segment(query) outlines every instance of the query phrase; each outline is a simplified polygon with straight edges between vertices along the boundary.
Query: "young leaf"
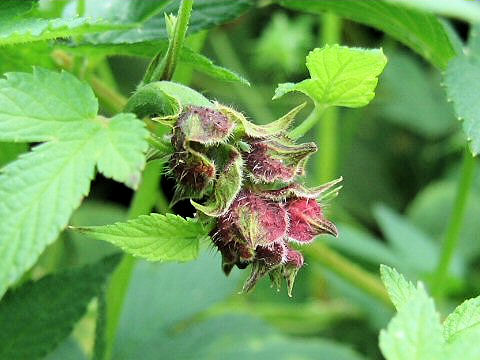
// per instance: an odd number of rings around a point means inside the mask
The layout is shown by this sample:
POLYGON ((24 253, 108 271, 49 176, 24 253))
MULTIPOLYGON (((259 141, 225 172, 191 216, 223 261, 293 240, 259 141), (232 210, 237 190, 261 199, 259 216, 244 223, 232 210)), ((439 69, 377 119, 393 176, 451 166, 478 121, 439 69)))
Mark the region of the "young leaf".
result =
POLYGON ((83 315, 91 299, 98 294, 102 286, 119 261, 120 257, 116 255, 103 259, 97 263, 57 274, 49 275, 35 282, 27 282, 19 288, 7 294, 0 304, 0 359, 34 359, 41 358, 52 350, 69 335, 74 325, 83 315))
POLYGON ((336 0, 308 1, 284 0, 281 4, 289 8, 306 11, 317 14, 326 11, 331 11, 339 16, 371 26, 381 30, 414 50, 440 69, 445 69, 450 59, 455 56, 455 52, 447 34, 441 23, 434 15, 403 7, 383 0, 371 1, 344 0, 340 1, 336 0))
POLYGON ((394 269, 389 267, 385 265, 381 265, 380 268, 381 277, 382 281, 387 289, 390 298, 397 309, 398 310, 412 298, 415 294, 416 288, 411 282, 406 280, 403 276, 394 269))
POLYGON ((186 261, 194 259, 198 256, 199 244, 200 240, 208 236, 200 223, 190 218, 185 219, 179 216, 171 214, 162 215, 160 214, 152 214, 150 215, 144 215, 124 223, 118 223, 111 225, 73 228, 73 229, 97 239, 109 242, 119 247, 131 255, 153 261, 186 261))
POLYGON ((467 300, 460 305, 445 319, 444 324, 444 337, 446 341, 450 341, 459 333, 465 329, 475 326, 480 327, 480 296, 475 298, 467 300))
POLYGON ((389 360, 410 360, 414 359, 423 360, 438 360, 443 358, 443 349, 444 343, 439 315, 436 311, 433 301, 427 294, 423 286, 419 285, 409 298, 409 300, 400 307, 398 312, 389 324, 386 330, 382 330, 380 334, 380 347, 384 356, 389 360))
POLYGON ((0 139, 8 141, 49 141, 34 148, 32 152, 25 154, 5 167, 0 175, 0 256, 0 295, 32 265, 46 246, 52 242, 67 223, 72 212, 88 192, 90 181, 94 174, 95 164, 106 175, 135 188, 138 184, 145 161, 143 154, 147 147, 147 133, 144 124, 131 115, 125 114, 118 115, 111 119, 96 116, 98 104, 90 88, 72 76, 65 73, 60 74, 36 68, 33 74, 9 74, 7 79, 0 80, 0 139))
POLYGON ((381 49, 369 50, 357 48, 350 48, 337 45, 327 45, 323 48, 311 51, 307 57, 307 65, 311 78, 296 84, 292 83, 281 84, 276 88, 274 99, 278 98, 291 91, 299 91, 310 97, 317 106, 343 106, 355 108, 367 105, 374 96, 374 90, 377 84, 379 76, 386 64, 387 60, 381 49))

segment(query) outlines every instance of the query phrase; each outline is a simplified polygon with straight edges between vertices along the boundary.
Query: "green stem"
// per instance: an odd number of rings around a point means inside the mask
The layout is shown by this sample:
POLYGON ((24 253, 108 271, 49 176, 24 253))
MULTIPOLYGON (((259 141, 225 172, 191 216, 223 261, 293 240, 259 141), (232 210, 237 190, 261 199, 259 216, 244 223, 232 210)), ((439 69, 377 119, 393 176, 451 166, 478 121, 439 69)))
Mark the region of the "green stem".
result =
MULTIPOLYGON (((136 261, 132 256, 124 255, 123 259, 113 274, 106 293, 107 311, 106 342, 104 359, 107 360, 112 358, 115 339, 125 298, 133 271, 136 261)), ((142 182, 139 187, 133 198, 129 209, 128 218, 132 219, 144 214, 148 214, 154 206, 156 197, 158 193, 158 185, 160 180, 163 163, 159 162, 151 162, 146 167, 143 175, 142 182)))
POLYGON ((292 139, 296 140, 304 135, 312 128, 317 124, 327 108, 316 104, 314 109, 306 119, 296 127, 290 131, 289 135, 292 139))
MULTIPOLYGON (((274 120, 274 116, 270 110, 265 105, 263 95, 254 87, 246 87, 242 85, 231 84, 231 88, 236 94, 252 116, 257 119, 261 119, 263 123, 274 120)), ((234 49, 227 35, 222 31, 216 31, 211 33, 210 38, 210 44, 216 56, 219 60, 221 64, 230 69, 234 70, 248 78, 247 73, 240 61, 239 61, 234 49)))
POLYGON ((459 241, 467 207, 467 203, 474 179, 475 165, 475 160, 468 148, 464 150, 463 163, 459 182, 451 216, 446 230, 441 255, 434 278, 433 287, 433 294, 438 297, 442 296, 445 290, 445 284, 447 280, 450 267, 453 257, 459 241))
POLYGON ((392 305, 385 288, 377 277, 369 273, 362 268, 336 252, 323 243, 317 242, 304 250, 314 259, 332 271, 348 281, 352 284, 379 300, 390 308, 392 305))
MULTIPOLYGON (((333 179, 337 174, 338 147, 337 140, 338 135, 337 127, 339 111, 337 107, 330 107, 324 112, 322 120, 318 122, 317 131, 317 137, 319 145, 319 152, 316 158, 317 165, 315 168, 317 172, 316 177, 323 183, 333 179)), ((335 44, 340 42, 341 38, 341 21, 335 14, 327 13, 322 16, 322 44, 335 44)))
POLYGON ((170 80, 173 76, 177 63, 180 52, 182 48, 188 26, 193 4, 193 0, 182 0, 178 11, 178 15, 176 19, 172 37, 171 37, 167 51, 167 52, 159 64, 159 60, 162 55, 159 52, 155 57, 147 70, 143 83, 147 83, 158 80, 170 80))
POLYGON ((97 77, 93 75, 89 77, 89 82, 93 89, 95 93, 105 106, 107 106, 109 110, 115 113, 121 112, 127 102, 126 98, 114 89, 97 77))
MULTIPOLYGON (((112 358, 116 335, 121 316, 123 306, 136 261, 132 256, 124 255, 123 259, 113 274, 106 293, 107 309, 106 340, 104 360, 109 360, 112 358)), ((140 215, 149 213, 155 204, 158 193, 158 185, 160 180, 163 163, 159 162, 153 162, 147 165, 143 175, 142 181, 132 201, 129 211, 128 218, 134 218, 140 215)), ((193 0, 182 0, 179 10, 173 36, 164 59, 168 59, 165 69, 162 69, 159 79, 164 80, 170 80, 174 72, 180 50, 182 46, 190 16, 193 3, 193 0)))

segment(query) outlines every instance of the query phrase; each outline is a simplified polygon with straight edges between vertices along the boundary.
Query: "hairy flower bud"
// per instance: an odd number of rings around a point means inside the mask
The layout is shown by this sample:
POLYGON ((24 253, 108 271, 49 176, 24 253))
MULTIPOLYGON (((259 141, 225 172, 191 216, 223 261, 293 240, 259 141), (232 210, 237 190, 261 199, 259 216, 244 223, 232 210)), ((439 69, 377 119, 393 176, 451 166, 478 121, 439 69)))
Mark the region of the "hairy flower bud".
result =
POLYGON ((284 239, 287 233, 288 220, 287 213, 281 204, 275 202, 265 198, 249 190, 242 190, 238 195, 231 205, 229 211, 218 218, 218 235, 225 242, 237 242, 243 244, 253 251, 259 246, 267 246, 275 242, 284 239))
POLYGON ((309 155, 315 152, 318 149, 314 143, 307 143, 299 145, 292 144, 287 139, 275 138, 265 140, 251 139, 248 142, 251 148, 250 152, 246 153, 245 157, 246 161, 246 166, 255 182, 261 182, 270 183, 278 181, 289 183, 298 175, 303 175, 305 162, 309 155))
POLYGON ((338 236, 338 231, 334 224, 325 218, 323 212, 322 208, 318 202, 314 199, 302 198, 293 198, 287 202, 286 206, 290 219, 290 227, 288 233, 288 237, 290 241, 302 243, 308 243, 312 242, 315 236, 322 234, 330 234, 334 236, 338 236))
POLYGON ((174 142, 177 146, 184 141, 192 141, 207 145, 217 144, 226 141, 230 135, 234 127, 234 123, 223 114, 215 110, 209 108, 198 106, 188 106, 178 119, 174 134, 175 139, 174 142))

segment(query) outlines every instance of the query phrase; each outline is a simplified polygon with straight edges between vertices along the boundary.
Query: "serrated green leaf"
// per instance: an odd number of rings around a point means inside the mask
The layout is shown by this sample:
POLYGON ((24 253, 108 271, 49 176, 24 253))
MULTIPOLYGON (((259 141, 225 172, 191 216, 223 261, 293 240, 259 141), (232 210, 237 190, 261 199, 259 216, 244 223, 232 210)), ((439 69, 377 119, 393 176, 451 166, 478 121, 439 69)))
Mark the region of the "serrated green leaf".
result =
POLYGON ((73 228, 98 240, 103 240, 112 243, 131 255, 153 261, 186 261, 194 259, 198 256, 199 244, 200 240, 208 236, 200 223, 193 219, 188 218, 186 219, 176 215, 170 214, 163 215, 159 214, 152 214, 148 216, 144 215, 124 223, 118 223, 111 225, 73 228))
POLYGON ((381 277, 382 281, 387 289, 390 298, 397 309, 398 310, 410 300, 414 295, 415 297, 416 288, 411 282, 406 280, 403 276, 394 269, 389 267, 385 265, 381 265, 380 268, 381 277))
POLYGON ((4 79, 0 79, 0 140, 11 141, 25 141, 36 142, 57 139, 64 134, 69 134, 77 130, 80 122, 87 120, 93 120, 97 114, 98 108, 98 103, 92 90, 86 83, 80 81, 68 72, 56 73, 39 68, 35 68, 32 74, 28 73, 7 73, 4 79))
POLYGON ((480 151, 480 80, 480 61, 476 61, 472 58, 464 55, 460 55, 449 63, 444 76, 444 81, 449 100, 453 101, 455 112, 458 118, 463 121, 462 125, 468 141, 470 141, 472 154, 477 155, 480 151))
POLYGON ((63 37, 68 37, 98 32, 120 29, 124 29, 130 27, 120 24, 116 24, 108 23, 102 20, 95 20, 90 18, 82 17, 61 18, 47 19, 32 17, 25 17, 15 16, 10 8, 0 9, 0 41, 0 45, 5 45, 22 43, 34 41, 47 40, 63 37))
POLYGON ((0 259, 0 295, 32 265, 46 246, 54 241, 62 228, 66 225, 71 214, 88 192, 90 181, 93 177, 96 163, 103 173, 134 188, 138 184, 145 161, 143 154, 148 145, 146 139, 148 133, 143 124, 131 115, 123 114, 107 119, 96 116, 98 105, 92 91, 88 86, 66 73, 59 74, 44 70, 36 69, 33 74, 10 73, 7 78, 0 80, 0 130, 2 140, 25 141, 49 141, 34 148, 32 152, 23 155, 17 160, 6 166, 0 174, 0 259))
MULTIPOLYGON (((138 19, 142 23, 135 29, 124 31, 113 31, 89 37, 88 41, 97 44, 106 44, 135 43, 156 40, 168 40, 165 22, 164 13, 169 14, 177 14, 180 2, 179 0, 175 0, 165 7, 155 11, 154 15, 147 19, 138 19)), ((242 14, 255 3, 251 0, 238 0, 234 1, 226 0, 203 0, 194 2, 193 9, 188 28, 188 33, 192 34, 202 30, 211 28, 234 19, 242 14)), ((95 10, 97 0, 89 0, 87 3, 87 10, 86 14, 95 18, 101 18, 104 13, 95 10), (92 11, 88 11, 88 3, 92 3, 92 11)), ((129 5, 122 3, 143 3, 143 0, 137 1, 116 0, 114 4, 120 3, 121 7, 128 8, 129 5)), ((156 3, 163 6, 166 1, 156 1, 156 3)))
POLYGON ((389 360, 439 360, 443 358, 443 349, 444 343, 439 315, 436 311, 433 301, 427 294, 423 286, 419 285, 407 302, 401 306, 398 312, 390 322, 386 330, 382 330, 380 334, 380 347, 384 356, 389 360))
POLYGON ((335 106, 360 107, 368 104, 374 96, 374 90, 378 81, 378 77, 383 70, 387 61, 381 49, 370 50, 345 47, 337 45, 326 45, 325 47, 311 51, 307 57, 307 65, 311 78, 296 84, 290 83, 281 84, 276 88, 274 99, 278 98, 291 91, 299 91, 310 97, 317 106, 335 106))
POLYGON ((203 205, 190 200, 192 205, 198 210, 209 216, 218 217, 224 214, 228 209, 234 200, 240 190, 242 182, 243 166, 243 161, 241 155, 233 146, 225 145, 228 149, 229 153, 229 158, 223 170, 219 175, 215 183, 214 189, 211 198, 203 205))
POLYGON ((119 260, 120 256, 113 256, 104 259, 95 264, 57 274, 49 275, 35 282, 29 282, 14 291, 7 294, 0 304, 0 359, 36 359, 41 358, 56 347, 63 340, 67 337, 72 330, 74 325, 84 314, 91 299, 98 294, 108 275, 113 271, 119 260))
POLYGON ((2 46, 0 54, 0 74, 13 71, 20 71, 31 72, 33 66, 39 66, 43 68, 52 69, 56 67, 51 54, 53 47, 45 41, 39 41, 37 42, 32 42, 25 44, 18 44, 7 46, 2 46))
POLYGON ((331 11, 339 16, 371 26, 381 30, 408 46, 439 68, 445 69, 450 59, 455 56, 455 52, 447 34, 439 20, 434 15, 403 7, 383 0, 369 1, 345 0, 300 1, 292 0, 285 0, 280 3, 289 8, 318 14, 327 11, 331 11))
POLYGON ((97 156, 98 159, 97 164, 98 170, 106 176, 115 180, 121 182, 134 189, 136 189, 140 182, 141 172, 145 165, 145 158, 144 153, 147 149, 146 138, 148 134, 144 127, 143 123, 139 122, 133 114, 119 114, 110 119, 101 118, 102 125, 105 126, 98 134, 98 139, 102 143, 97 156))
POLYGON ((450 341, 460 332, 466 329, 471 327, 480 325, 480 296, 475 298, 467 300, 457 307, 445 320, 443 324, 444 328, 443 334, 446 341, 450 341))

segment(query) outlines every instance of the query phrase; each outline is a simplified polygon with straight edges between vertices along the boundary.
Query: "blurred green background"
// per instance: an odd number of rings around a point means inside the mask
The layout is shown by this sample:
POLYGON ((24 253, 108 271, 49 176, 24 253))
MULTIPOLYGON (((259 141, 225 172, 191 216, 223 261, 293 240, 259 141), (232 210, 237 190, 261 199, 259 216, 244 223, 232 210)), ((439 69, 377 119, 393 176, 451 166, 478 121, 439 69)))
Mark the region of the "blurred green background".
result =
MULTIPOLYGON (((376 279, 380 263, 392 265, 412 280, 430 281, 440 255, 440 245, 454 202, 465 141, 441 84, 441 74, 422 58, 387 35, 368 27, 336 18, 338 43, 356 47, 382 47, 389 61, 380 78, 375 98, 369 106, 359 109, 342 109, 322 120, 334 122, 327 137, 321 124, 307 134, 304 139, 317 142, 319 148, 333 146, 324 143, 333 140, 336 151, 333 169, 327 175, 344 176, 343 188, 337 198, 326 205, 328 214, 340 227, 339 239, 320 237, 310 249, 305 248, 306 262, 296 281, 293 298, 288 298, 285 290, 276 293, 265 279, 252 294, 238 294, 247 271, 237 270, 227 279, 221 271, 219 255, 207 243, 199 260, 185 264, 156 264, 139 262, 134 272, 122 315, 114 356, 118 359, 382 359, 378 346, 378 333, 393 315, 393 309, 385 300, 349 281, 319 253, 332 249, 376 279)), ((189 37, 188 43, 218 64, 235 71, 250 81, 251 87, 217 81, 182 64, 177 70, 174 80, 188 84, 208 97, 236 108, 257 123, 268 123, 307 99, 296 93, 271 101, 277 83, 300 81, 308 77, 304 59, 309 50, 325 45, 327 16, 303 14, 272 5, 259 7, 227 25, 189 37)), ((480 171, 470 193, 459 245, 446 286, 447 294, 439 304, 442 314, 447 314, 459 301, 480 294, 480 171)), ((120 185, 97 175, 90 195, 71 220, 72 225, 99 225, 125 219, 132 192, 120 185)), ((65 230, 59 240, 46 251, 35 271, 37 277, 51 270, 91 262, 116 249, 65 230)), ((102 72, 120 93, 130 96, 143 75, 150 58, 111 56, 102 65, 102 72)), ((81 359, 92 349, 95 303, 71 336, 49 359, 81 359)), ((306 183, 314 186, 326 178, 321 156, 317 154, 311 159, 306 183)), ((13 52, 4 51, 1 71, 21 70, 13 52)), ((452 21, 451 25, 464 40, 470 30, 465 23, 452 21)), ((182 202, 172 210, 186 216, 193 214, 193 208, 182 202)), ((165 198, 171 197, 173 183, 163 178, 161 186, 165 198)), ((314 107, 310 102, 297 119, 304 119, 314 107)), ((39 58, 37 65, 51 67, 50 58, 39 58)), ((13 159, 7 152, 1 152, 1 165, 13 159)), ((27 44, 14 51, 30 51, 35 45, 27 44)), ((159 198, 156 210, 162 210, 165 199, 159 198)), ((44 10, 58 11, 46 1, 44 10)), ((104 107, 103 112, 110 113, 111 109, 104 107)))

